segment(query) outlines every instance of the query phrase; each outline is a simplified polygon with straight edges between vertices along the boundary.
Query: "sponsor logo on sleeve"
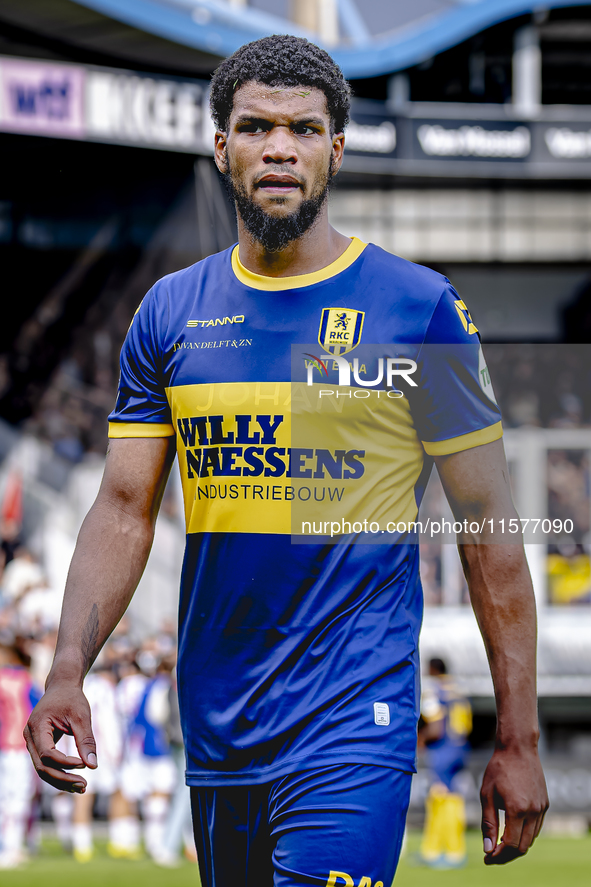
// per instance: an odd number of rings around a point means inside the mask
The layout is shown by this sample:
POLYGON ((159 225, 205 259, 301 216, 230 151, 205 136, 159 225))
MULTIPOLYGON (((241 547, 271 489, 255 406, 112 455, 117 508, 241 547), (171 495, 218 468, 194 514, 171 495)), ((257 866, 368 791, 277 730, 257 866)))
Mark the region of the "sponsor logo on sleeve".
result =
POLYGON ((481 346, 479 350, 478 373, 479 382, 483 392, 493 403, 497 403, 490 375, 482 348, 481 346))
POLYGON ((457 312, 465 331, 470 335, 479 332, 473 322, 467 307, 462 299, 457 299, 454 303, 457 312))

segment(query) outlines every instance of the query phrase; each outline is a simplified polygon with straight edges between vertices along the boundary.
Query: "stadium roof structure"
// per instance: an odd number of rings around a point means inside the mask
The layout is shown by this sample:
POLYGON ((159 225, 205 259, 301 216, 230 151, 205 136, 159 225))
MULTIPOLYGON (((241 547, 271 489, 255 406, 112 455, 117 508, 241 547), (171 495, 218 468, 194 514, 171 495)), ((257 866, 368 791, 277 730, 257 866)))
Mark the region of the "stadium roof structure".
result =
MULTIPOLYGON (((289 19, 289 0, 250 0, 244 5, 226 0, 3 0, 0 20, 43 33, 60 41, 136 60, 153 58, 155 64, 172 57, 177 46, 177 65, 186 65, 192 52, 194 66, 212 70, 217 59, 229 55, 244 43, 272 33, 295 33, 322 43, 318 35, 299 28, 289 19)), ((338 8, 339 40, 326 47, 341 66, 347 79, 363 78, 393 73, 420 63, 503 21, 549 9, 591 5, 588 0, 424 0, 334 0, 338 8)))
MULTIPOLYGON (((581 0, 551 0, 547 3, 533 0, 414 0, 413 4, 402 0, 376 0, 363 4, 350 0, 338 0, 339 16, 344 39, 335 46, 328 47, 348 78, 359 78, 391 73, 419 63, 502 21, 545 8, 588 5, 581 0)), ((244 43, 270 33, 298 33, 317 40, 317 36, 298 29, 287 19, 263 8, 282 8, 278 2, 256 4, 240 7, 218 0, 77 0, 78 3, 138 28, 215 55, 227 56, 244 43)))

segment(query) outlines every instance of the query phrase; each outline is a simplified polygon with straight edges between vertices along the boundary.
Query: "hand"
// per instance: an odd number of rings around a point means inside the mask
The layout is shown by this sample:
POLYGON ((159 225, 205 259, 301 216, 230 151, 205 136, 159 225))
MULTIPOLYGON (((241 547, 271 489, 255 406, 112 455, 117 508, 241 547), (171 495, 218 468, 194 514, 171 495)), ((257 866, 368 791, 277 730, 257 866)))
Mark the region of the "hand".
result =
POLYGON ((481 787, 482 829, 486 865, 504 864, 526 853, 539 833, 549 804, 545 780, 537 750, 518 748, 495 750, 486 769, 481 787), (498 813, 499 809, 505 810, 505 828, 500 843, 498 843, 499 824, 498 813))
POLYGON ((93 769, 97 768, 96 747, 91 725, 90 707, 81 689, 69 685, 54 686, 49 689, 32 712, 23 734, 35 768, 41 779, 60 790, 83 794, 86 789, 86 781, 80 774, 66 772, 87 767, 93 769), (67 756, 56 748, 56 744, 64 734, 73 735, 80 757, 67 756))

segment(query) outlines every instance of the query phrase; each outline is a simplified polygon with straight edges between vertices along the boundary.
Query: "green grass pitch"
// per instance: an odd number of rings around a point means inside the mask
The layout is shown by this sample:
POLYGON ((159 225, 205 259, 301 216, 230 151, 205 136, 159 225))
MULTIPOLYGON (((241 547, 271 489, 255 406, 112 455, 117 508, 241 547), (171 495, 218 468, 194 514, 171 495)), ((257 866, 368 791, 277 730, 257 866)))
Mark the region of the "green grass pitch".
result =
MULTIPOLYGON (((395 887, 479 887, 486 885, 508 887, 554 887, 558 885, 570 887, 588 887, 591 882, 591 835, 579 838, 540 837, 531 852, 524 858, 502 867, 486 868, 482 863, 481 840, 479 834, 473 832, 468 835, 468 864, 462 870, 436 871, 414 865, 413 856, 418 850, 420 836, 416 833, 410 833, 395 882, 395 887)), ((162 869, 147 860, 138 862, 114 861, 107 856, 103 844, 98 843, 96 855, 91 862, 81 865, 63 854, 55 841, 46 840, 38 857, 19 870, 0 872, 1 887, 38 887, 42 884, 63 887, 201 887, 195 865, 184 863, 177 869, 162 869)))
POLYGON ((504 866, 485 867, 483 863, 482 840, 480 834, 474 831, 468 833, 468 864, 461 870, 439 871, 413 865, 413 856, 419 849, 420 837, 419 833, 410 833, 394 884, 397 887, 467 887, 540 887, 588 887, 591 883, 591 834, 578 838, 567 838, 541 835, 527 855, 504 866))

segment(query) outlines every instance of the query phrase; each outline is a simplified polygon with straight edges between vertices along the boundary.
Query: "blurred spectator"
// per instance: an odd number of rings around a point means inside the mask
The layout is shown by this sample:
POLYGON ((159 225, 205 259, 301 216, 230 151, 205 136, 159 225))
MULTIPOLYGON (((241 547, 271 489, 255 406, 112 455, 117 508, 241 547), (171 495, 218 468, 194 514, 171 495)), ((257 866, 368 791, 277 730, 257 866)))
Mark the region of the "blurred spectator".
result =
POLYGON ((114 405, 118 375, 119 351, 129 325, 129 318, 137 307, 136 296, 131 292, 122 300, 118 292, 118 301, 109 311, 101 310, 96 306, 90 311, 86 323, 76 331, 73 344, 53 374, 32 415, 25 424, 25 428, 40 438, 51 443, 56 451, 66 460, 76 463, 89 451, 102 453, 106 452, 107 436, 105 416, 114 405))
POLYGON ((119 669, 120 679, 116 689, 117 706, 122 723, 124 740, 122 764, 119 784, 122 796, 121 814, 117 833, 113 841, 109 843, 108 852, 115 858, 123 858, 136 859, 141 857, 141 841, 140 826, 136 798, 123 789, 123 774, 133 768, 133 760, 138 752, 135 746, 133 728, 148 681, 147 676, 142 673, 135 659, 125 662, 119 669))
MULTIPOLYGON (((71 844, 74 857, 80 863, 89 862, 94 853, 93 836, 93 811, 96 795, 101 794, 108 799, 108 838, 110 845, 116 844, 121 820, 128 814, 120 795, 119 786, 120 772, 123 750, 123 732, 115 694, 116 679, 109 662, 109 656, 102 653, 84 683, 84 691, 92 711, 94 733, 100 755, 100 766, 95 770, 86 770, 84 775, 87 782, 87 789, 84 795, 74 795, 73 802, 71 837, 67 843, 71 844)), ((62 749, 65 754, 77 756, 78 752, 72 737, 64 737, 62 749)))
MULTIPOLYGON (((172 853, 178 858, 178 835, 184 843, 188 855, 194 854, 188 805, 169 831, 171 852, 168 856, 163 846, 171 794, 182 784, 186 800, 190 796, 184 782, 184 754, 179 733, 169 737, 167 731, 171 717, 171 675, 176 659, 176 632, 173 620, 166 620, 153 637, 145 638, 141 644, 131 636, 129 617, 124 616, 85 682, 85 691, 91 705, 99 755, 99 769, 85 772, 89 788, 82 797, 59 793, 43 783, 43 790, 63 847, 82 863, 93 855, 93 829, 97 809, 108 809, 108 851, 113 857, 140 858, 142 821, 146 851, 169 865, 172 853), (176 764, 172 757, 171 746, 176 743, 176 764)), ((63 593, 48 586, 44 570, 21 536, 22 513, 12 524, 0 521, 0 527, 6 534, 5 544, 0 547, 0 636, 2 655, 10 660, 0 671, 0 678, 16 674, 25 683, 43 686, 52 662, 63 593), (13 637, 21 636, 18 655, 27 659, 27 668, 14 660, 13 637), (4 567, 7 551, 12 560, 4 567)), ((33 821, 38 812, 31 805, 31 787, 35 772, 29 767, 29 778, 19 778, 27 802, 16 800, 11 780, 0 779, 0 828, 8 828, 8 837, 0 847, 0 864, 10 868, 24 859, 22 818, 33 821)), ((28 758, 22 739, 22 730, 32 706, 28 701, 20 714, 3 708, 0 679, 0 738, 5 737, 8 723, 14 729, 24 761, 28 758)), ((70 736, 60 740, 66 753, 77 754, 70 736)), ((7 754, 0 752, 0 771, 10 769, 7 754)))
POLYGON ((13 559, 15 551, 20 545, 20 537, 23 519, 23 482, 20 472, 13 470, 8 474, 0 513, 0 532, 1 544, 4 555, 4 564, 8 564, 13 559))
POLYGON ((27 632, 27 636, 26 648, 31 660, 31 672, 32 678, 35 684, 40 687, 44 687, 46 679, 52 664, 57 638, 57 626, 51 629, 33 636, 31 632, 27 632))
POLYGON ((549 423, 550 427, 563 428, 576 428, 581 427, 583 420, 583 405, 580 397, 569 391, 561 393, 558 397, 558 408, 556 414, 550 418, 549 423))
POLYGON ((554 344, 537 345, 515 344, 492 344, 483 346, 497 399, 501 409, 505 427, 585 427, 591 423, 591 355, 585 346, 554 344))
POLYGON ((144 642, 136 660, 146 676, 142 691, 136 698, 137 708, 129 721, 126 750, 121 775, 122 794, 130 805, 141 804, 144 826, 144 843, 147 853, 156 861, 163 853, 163 841, 170 799, 176 785, 176 770, 165 728, 169 717, 169 693, 174 658, 170 655, 162 655, 157 639, 150 639, 144 642))
POLYGON ((540 426, 540 394, 537 389, 535 368, 533 358, 524 355, 514 368, 513 377, 513 384, 504 398, 497 390, 497 400, 503 405, 504 415, 512 426, 540 426))
POLYGON ((551 546, 547 561, 547 568, 549 583, 549 595, 551 603, 557 605, 565 605, 587 603, 591 603, 591 560, 588 553, 584 550, 582 545, 571 542, 566 542, 556 546, 551 546))
POLYGON ((174 867, 180 864, 180 853, 184 845, 185 855, 193 861, 197 860, 192 824, 190 791, 185 781, 185 769, 186 765, 175 671, 168 695, 168 708, 169 714, 166 730, 176 768, 176 783, 169 810, 161 850, 155 860, 159 865, 166 867, 174 867))
POLYGON ((0 644, 0 869, 10 869, 18 867, 25 859, 25 837, 30 816, 35 784, 35 774, 24 741, 22 733, 30 712, 40 697, 40 693, 34 688, 28 669, 28 658, 17 644, 13 642, 0 644))
POLYGON ((52 589, 44 576, 39 583, 30 587, 26 591, 16 603, 16 607, 18 630, 23 636, 42 637, 47 633, 57 628, 63 599, 63 592, 52 589))
POLYGON ((9 603, 17 603, 29 589, 40 586, 44 581, 44 574, 41 567, 33 555, 24 545, 20 545, 14 552, 13 558, 7 565, 4 570, 2 586, 4 599, 9 603))
POLYGON ((581 540, 589 533, 591 508, 589 482, 589 462, 586 450, 549 450, 547 466, 548 504, 548 516, 550 520, 559 519, 563 521, 573 519, 573 538, 581 540))

